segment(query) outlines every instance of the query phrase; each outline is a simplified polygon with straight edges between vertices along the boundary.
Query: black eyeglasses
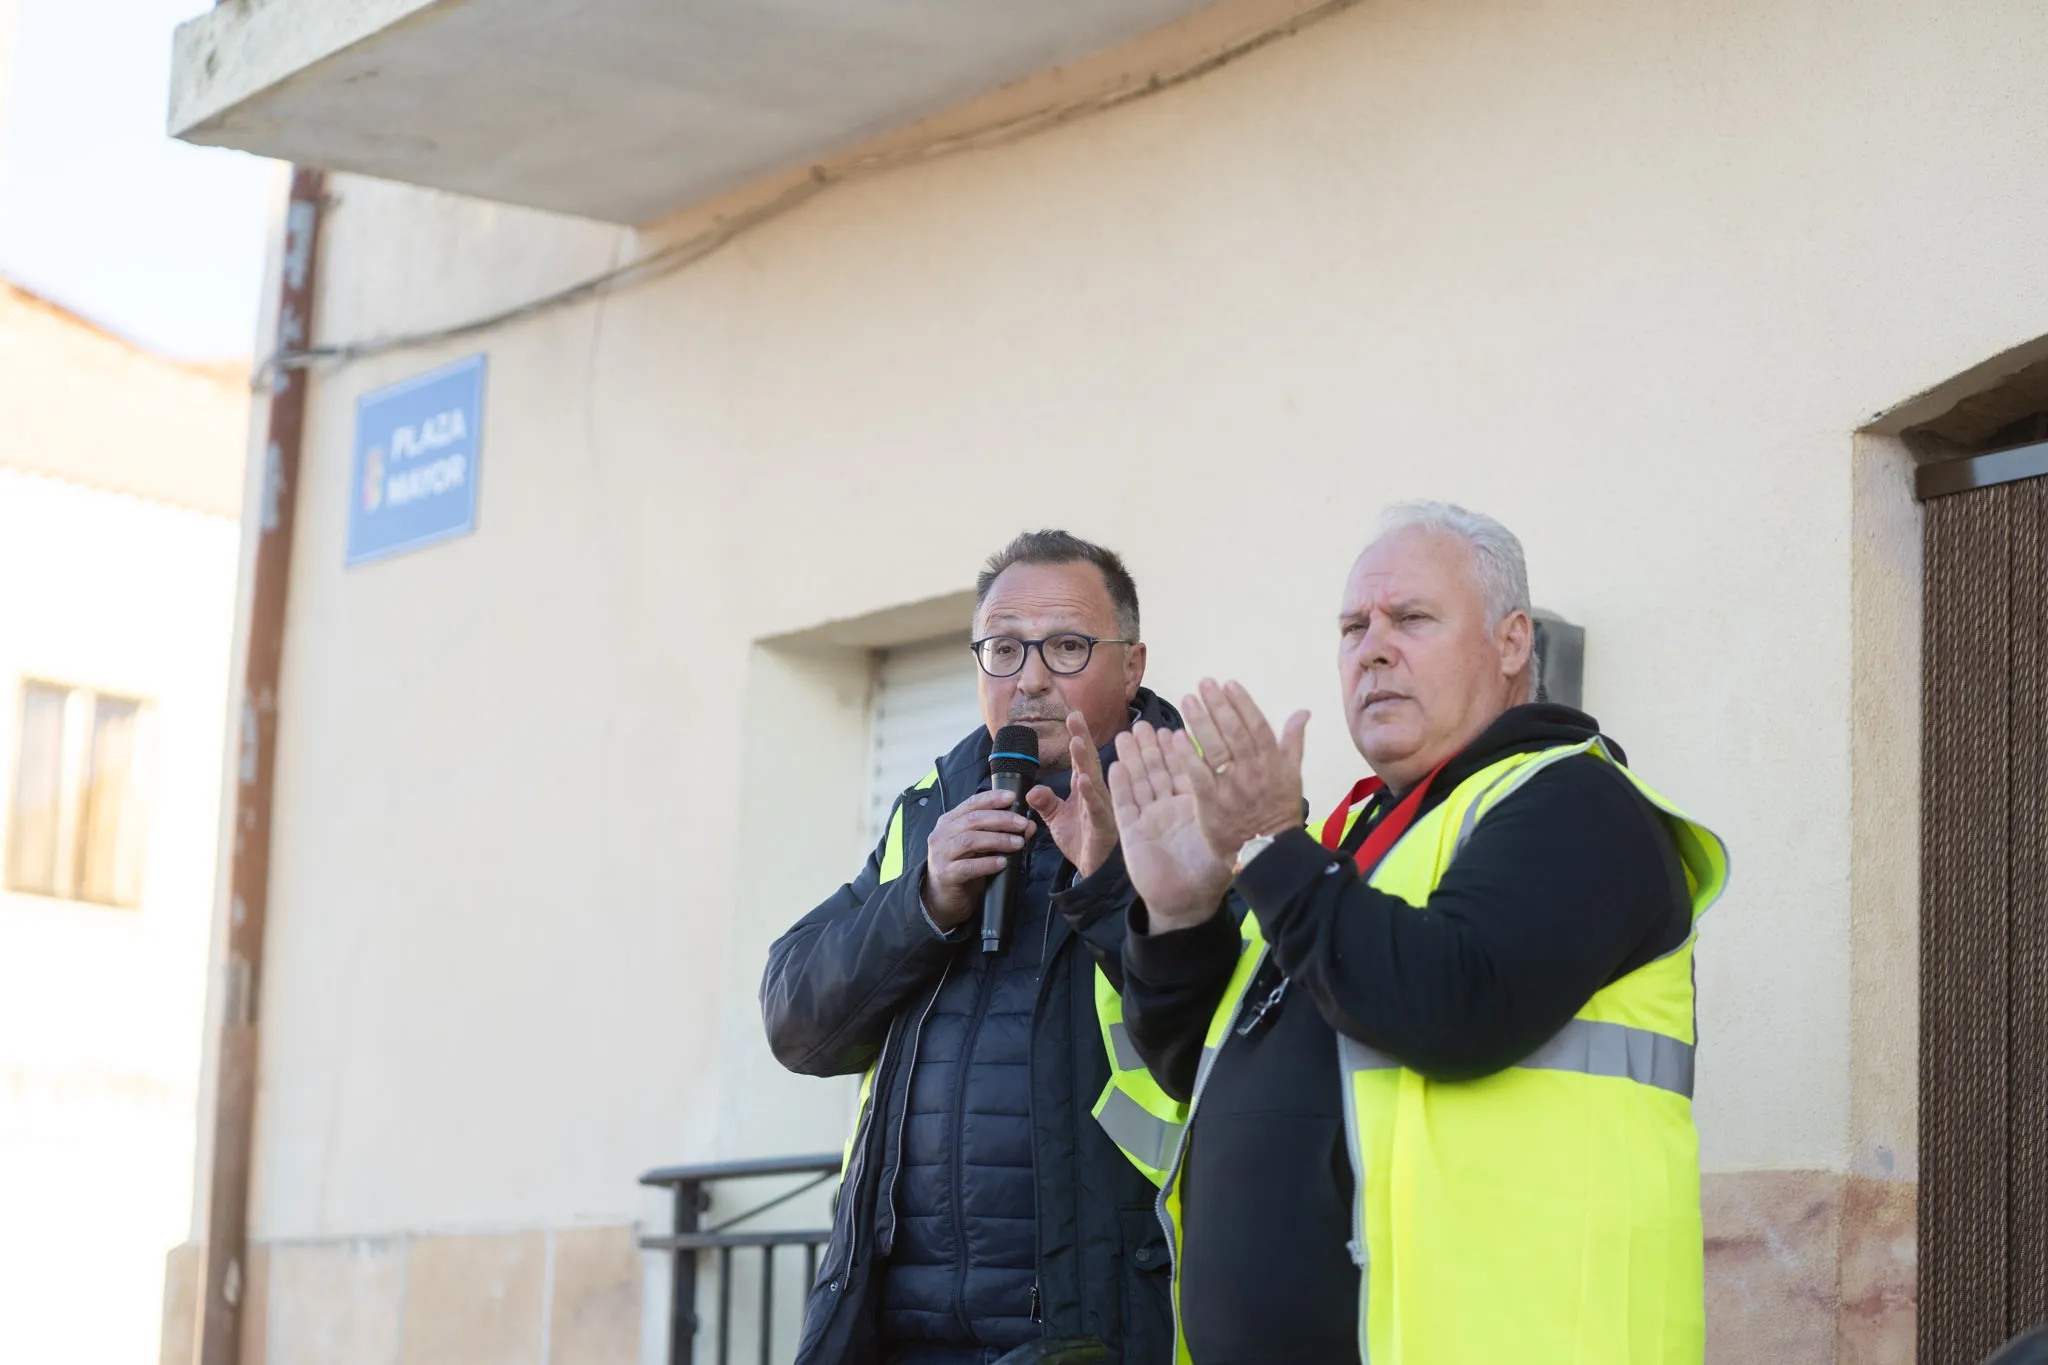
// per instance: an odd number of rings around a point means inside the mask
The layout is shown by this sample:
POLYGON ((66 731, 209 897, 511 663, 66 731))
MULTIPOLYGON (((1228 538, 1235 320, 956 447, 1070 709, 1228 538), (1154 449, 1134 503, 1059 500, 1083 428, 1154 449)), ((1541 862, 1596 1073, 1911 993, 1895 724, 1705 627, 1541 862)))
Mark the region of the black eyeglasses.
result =
POLYGON ((1104 639, 1077 633, 1061 633, 1030 640, 1004 635, 992 636, 971 642, 970 646, 984 672, 993 677, 1010 677, 1022 671, 1031 649, 1036 648, 1046 668, 1056 675, 1070 676, 1083 671, 1091 661, 1093 649, 1100 644, 1128 644, 1136 642, 1126 639, 1104 639))

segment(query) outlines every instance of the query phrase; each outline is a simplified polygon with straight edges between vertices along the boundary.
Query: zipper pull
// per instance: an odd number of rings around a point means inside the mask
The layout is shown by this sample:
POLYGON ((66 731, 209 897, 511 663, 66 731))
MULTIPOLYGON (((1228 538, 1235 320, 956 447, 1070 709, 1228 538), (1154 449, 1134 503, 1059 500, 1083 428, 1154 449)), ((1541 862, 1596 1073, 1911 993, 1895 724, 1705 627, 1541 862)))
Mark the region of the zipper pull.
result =
POLYGON ((1249 1037, 1257 1030, 1273 1009, 1279 1005, 1288 988, 1289 978, 1284 977, 1254 1008, 1251 1015, 1235 1030, 1240 1037, 1249 1037))
POLYGON ((1039 1284, 1034 1280, 1030 1293, 1030 1320, 1035 1323, 1042 1323, 1041 1300, 1039 1284))

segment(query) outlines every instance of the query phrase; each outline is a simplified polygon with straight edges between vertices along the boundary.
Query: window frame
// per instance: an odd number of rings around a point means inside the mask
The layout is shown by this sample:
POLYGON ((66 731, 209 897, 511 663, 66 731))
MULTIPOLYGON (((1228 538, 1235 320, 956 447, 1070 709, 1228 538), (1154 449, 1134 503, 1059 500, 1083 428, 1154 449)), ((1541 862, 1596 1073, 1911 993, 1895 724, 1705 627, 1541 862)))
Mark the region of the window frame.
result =
POLYGON ((42 674, 19 675, 7 721, 12 735, 0 823, 0 893, 122 910, 140 910, 146 898, 149 843, 155 814, 156 705, 153 699, 129 691, 81 684, 42 674), (33 883, 16 877, 21 832, 22 766, 26 749, 29 697, 36 690, 58 693, 62 697, 58 741, 55 846, 48 883, 33 883), (122 773, 121 810, 107 826, 95 811, 94 765, 99 760, 103 703, 130 708, 133 728, 122 773), (110 853, 92 835, 95 826, 107 831, 115 846, 110 853), (110 885, 95 885, 94 869, 104 860, 110 885), (122 848, 132 839, 132 866, 124 865, 122 848))

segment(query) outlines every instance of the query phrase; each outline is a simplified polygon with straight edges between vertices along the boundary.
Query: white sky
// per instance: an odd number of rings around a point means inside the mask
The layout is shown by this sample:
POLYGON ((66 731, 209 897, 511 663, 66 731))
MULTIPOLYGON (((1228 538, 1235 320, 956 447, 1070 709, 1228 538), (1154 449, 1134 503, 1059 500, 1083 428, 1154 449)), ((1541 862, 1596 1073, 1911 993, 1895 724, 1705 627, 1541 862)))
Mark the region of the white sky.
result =
POLYGON ((168 138, 165 128, 172 30, 179 21, 203 10, 208 0, 0 0, 0 272, 137 341, 182 358, 247 357, 253 349, 269 208, 281 169, 278 164, 231 151, 191 147, 168 138), (8 10, 15 10, 11 73, 6 64, 8 10))

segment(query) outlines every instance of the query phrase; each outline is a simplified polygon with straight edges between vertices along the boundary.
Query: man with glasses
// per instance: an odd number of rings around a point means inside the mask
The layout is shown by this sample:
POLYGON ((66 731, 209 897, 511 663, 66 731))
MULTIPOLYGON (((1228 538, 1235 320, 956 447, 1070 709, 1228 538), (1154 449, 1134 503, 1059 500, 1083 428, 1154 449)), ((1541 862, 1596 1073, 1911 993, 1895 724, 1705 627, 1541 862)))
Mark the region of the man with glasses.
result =
POLYGON ((1020 535, 978 575, 972 650, 984 723, 899 797, 885 834, 860 871, 772 946, 761 994, 768 1039, 779 1061, 799 1074, 864 1076, 833 1232, 810 1296, 797 1360, 805 1365, 983 1365, 1040 1338, 1097 1337, 1127 1365, 1162 1365, 1172 1356, 1166 1245, 1151 1208, 1157 1191, 1090 1117, 1112 1069, 1096 1007, 1098 963, 1108 991, 1121 979, 1122 935, 1131 897, 1104 773, 1118 736, 1135 721, 1177 729, 1181 718, 1142 684, 1146 662, 1135 585, 1116 554, 1059 530, 1020 535), (993 734, 1011 724, 1036 730, 1042 770, 1023 811, 989 785, 993 734), (983 954, 976 928, 985 881, 1015 854, 1022 883, 1005 953, 983 954))

